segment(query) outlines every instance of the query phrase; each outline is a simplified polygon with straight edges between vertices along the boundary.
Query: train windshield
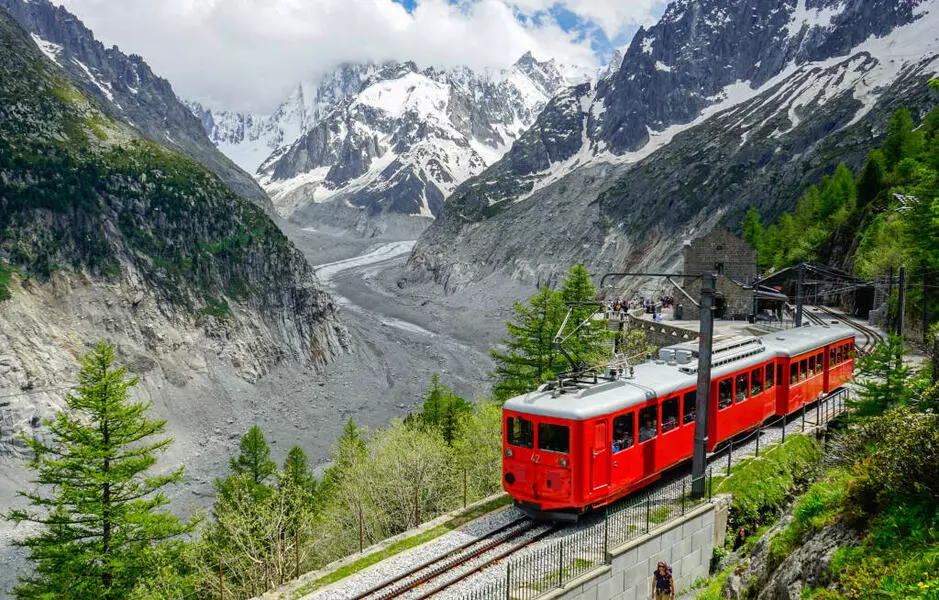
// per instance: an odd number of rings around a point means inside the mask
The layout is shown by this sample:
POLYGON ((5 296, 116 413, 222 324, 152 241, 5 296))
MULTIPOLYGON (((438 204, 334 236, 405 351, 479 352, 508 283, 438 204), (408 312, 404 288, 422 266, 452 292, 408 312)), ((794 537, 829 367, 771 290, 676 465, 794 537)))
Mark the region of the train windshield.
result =
POLYGON ((569 453, 569 430, 567 426, 558 425, 547 423, 539 423, 538 428, 538 446, 539 450, 563 453, 569 453))
POLYGON ((508 444, 519 447, 529 448, 533 448, 534 442, 534 430, 532 421, 519 417, 510 417, 507 421, 507 426, 508 444))

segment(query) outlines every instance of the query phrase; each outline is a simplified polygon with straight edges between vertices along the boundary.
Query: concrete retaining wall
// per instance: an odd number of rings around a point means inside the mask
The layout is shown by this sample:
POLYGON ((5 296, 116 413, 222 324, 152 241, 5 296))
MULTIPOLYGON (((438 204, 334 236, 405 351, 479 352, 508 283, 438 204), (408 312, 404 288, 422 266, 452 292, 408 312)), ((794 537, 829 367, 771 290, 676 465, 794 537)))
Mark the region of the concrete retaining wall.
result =
POLYGON ((659 560, 671 565, 678 592, 687 589, 697 580, 708 576, 714 546, 722 542, 726 533, 730 497, 718 496, 713 502, 692 511, 683 517, 666 524, 644 536, 613 550, 611 564, 571 582, 555 592, 545 596, 544 599, 583 600, 641 600, 650 596, 652 574, 659 560))

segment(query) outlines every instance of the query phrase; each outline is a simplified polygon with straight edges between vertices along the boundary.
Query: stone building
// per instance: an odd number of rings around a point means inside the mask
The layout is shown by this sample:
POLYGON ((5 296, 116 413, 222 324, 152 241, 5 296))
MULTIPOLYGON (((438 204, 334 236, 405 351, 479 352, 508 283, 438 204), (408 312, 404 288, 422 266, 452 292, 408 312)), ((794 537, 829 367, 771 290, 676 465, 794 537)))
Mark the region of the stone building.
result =
MULTIPOLYGON (((684 265, 682 282, 677 282, 674 294, 676 305, 681 304, 682 319, 698 319, 701 282, 700 274, 707 271, 716 273, 715 319, 745 319, 753 312, 754 294, 752 285, 757 276, 756 250, 747 243, 725 229, 716 229, 701 237, 686 243, 683 252, 684 265)), ((760 290, 761 296, 766 290, 760 290)))

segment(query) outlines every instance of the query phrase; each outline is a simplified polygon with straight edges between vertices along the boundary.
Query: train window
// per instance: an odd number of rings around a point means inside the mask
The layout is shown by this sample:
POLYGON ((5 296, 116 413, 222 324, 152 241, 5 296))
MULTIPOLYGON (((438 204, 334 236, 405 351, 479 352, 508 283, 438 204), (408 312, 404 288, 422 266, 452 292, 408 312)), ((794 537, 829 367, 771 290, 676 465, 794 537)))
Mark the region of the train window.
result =
POLYGON ((510 445, 532 449, 534 441, 534 429, 532 421, 519 417, 510 417, 507 422, 508 442, 510 445))
POLYGON ((690 423, 695 421, 697 396, 696 391, 684 393, 683 415, 682 420, 683 424, 690 423))
POLYGON ((737 402, 745 401, 749 396, 749 373, 744 373, 737 376, 736 381, 736 393, 735 398, 737 402))
POLYGON ((756 368, 751 373, 751 396, 754 396, 763 392, 763 368, 756 368))
POLYGON ((799 379, 800 381, 805 379, 807 375, 807 359, 802 359, 799 364, 799 379))
POLYGON ((815 373, 815 357, 813 354, 808 360, 808 373, 811 375, 815 373))
POLYGON ((679 407, 679 398, 676 396, 665 401, 662 405, 662 432, 664 433, 672 430, 678 427, 679 407))
POLYGON ((612 452, 616 453, 629 448, 633 446, 634 440, 634 422, 633 413, 629 413, 615 418, 613 421, 613 435, 612 452))
POLYGON ((658 407, 654 405, 645 408, 639 411, 639 442, 644 442, 657 436, 657 417, 658 407))
POLYGON ((718 386, 718 409, 724 409, 728 407, 732 404, 732 392, 733 380, 728 378, 720 382, 718 386))
POLYGON ((815 373, 820 375, 823 371, 823 354, 819 353, 816 357, 815 373))
POLYGON ((771 365, 767 365, 765 373, 766 375, 766 382, 765 380, 767 390, 774 386, 774 365, 770 364, 771 365))
POLYGON ((798 382, 798 362, 793 362, 790 366, 790 384, 794 384, 798 382))
POLYGON ((538 446, 539 450, 563 453, 569 453, 569 428, 566 426, 547 423, 538 423, 538 446))
POLYGON ((783 368, 781 364, 777 364, 776 371, 776 382, 780 384, 784 381, 783 376, 783 368))
POLYGON ((837 349, 837 361, 839 364, 843 362, 843 348, 844 347, 840 346, 837 349))

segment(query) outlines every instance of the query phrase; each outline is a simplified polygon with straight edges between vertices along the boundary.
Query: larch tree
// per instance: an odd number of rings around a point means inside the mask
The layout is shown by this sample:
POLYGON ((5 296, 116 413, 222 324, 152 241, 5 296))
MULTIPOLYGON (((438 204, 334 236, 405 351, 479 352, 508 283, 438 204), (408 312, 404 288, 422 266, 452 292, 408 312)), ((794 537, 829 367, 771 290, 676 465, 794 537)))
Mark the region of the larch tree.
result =
POLYGON ((36 475, 37 489, 19 493, 27 500, 30 508, 12 511, 5 516, 16 523, 31 522, 39 525, 38 532, 14 543, 28 549, 35 573, 21 579, 12 594, 18 598, 99 598, 107 600, 126 598, 150 575, 155 553, 160 555, 160 563, 181 550, 180 535, 190 532, 193 526, 160 509, 170 503, 163 490, 168 486, 183 481, 181 467, 161 476, 152 471, 158 455, 166 451, 173 439, 155 439, 165 432, 166 421, 147 418, 150 403, 132 402, 127 393, 138 381, 116 366, 113 346, 101 341, 82 361, 77 392, 66 395, 66 410, 47 423, 49 436, 24 438, 34 455, 28 466, 36 475))
POLYGON ((591 318, 598 308, 596 290, 591 281, 589 273, 581 262, 571 267, 562 284, 560 292, 562 298, 570 310, 570 317, 562 335, 566 340, 564 347, 582 361, 582 366, 592 366, 609 354, 609 349, 605 342, 611 338, 605 321, 591 318))
POLYGON ((562 296, 549 288, 542 288, 524 305, 520 302, 515 302, 515 321, 506 322, 508 337, 501 340, 505 346, 504 353, 494 349, 489 352, 497 366, 490 375, 495 381, 493 396, 502 402, 512 396, 530 391, 565 368, 565 364, 553 341, 566 314, 562 296))
POLYGON ((240 452, 238 458, 230 458, 230 467, 235 474, 248 474, 256 486, 263 486, 270 476, 276 472, 276 464, 270 457, 270 449, 260 428, 255 424, 241 439, 239 447, 240 452))

